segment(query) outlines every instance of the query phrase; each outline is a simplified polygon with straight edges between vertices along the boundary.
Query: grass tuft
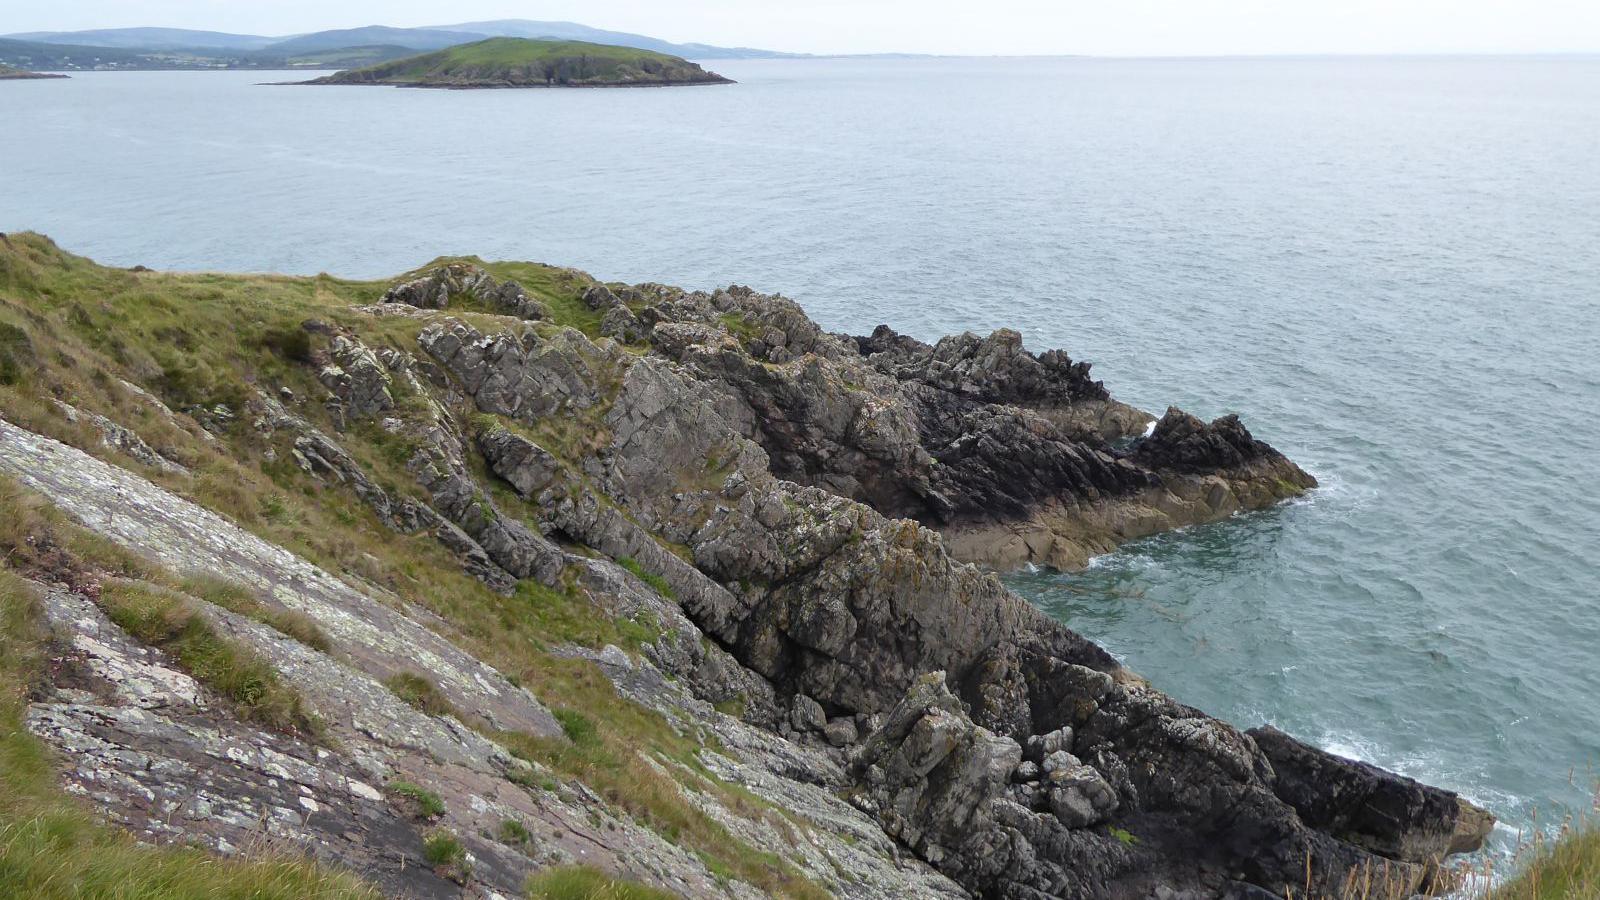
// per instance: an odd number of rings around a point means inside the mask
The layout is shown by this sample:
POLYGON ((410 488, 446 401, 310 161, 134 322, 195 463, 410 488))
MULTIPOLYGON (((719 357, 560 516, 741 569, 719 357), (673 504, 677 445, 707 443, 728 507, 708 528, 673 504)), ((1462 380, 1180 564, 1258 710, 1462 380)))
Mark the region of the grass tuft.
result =
POLYGON ((623 556, 616 559, 616 563, 646 583, 665 599, 676 600, 675 591, 663 576, 647 571, 633 557, 623 556))
POLYGON ((462 716, 442 694, 434 683, 424 675, 410 672, 404 672, 391 677, 383 682, 398 698, 422 712, 432 716, 452 716, 460 720, 464 720, 462 716))
POLYGON ((447 830, 441 829, 429 834, 424 841, 424 858, 437 874, 461 883, 465 882, 470 874, 466 848, 455 834, 447 830))
POLYGON ((403 781, 396 781, 388 784, 389 791, 397 797, 414 818, 428 820, 439 818, 445 813, 445 805, 439 795, 415 783, 403 781))
POLYGON ((544 870, 531 877, 525 886, 529 900, 674 900, 674 895, 658 889, 631 882, 614 879, 598 869, 587 866, 564 866, 544 870))
POLYGON ((314 619, 300 612, 267 606, 259 600, 255 592, 244 586, 220 577, 208 574, 186 576, 176 586, 184 592, 230 611, 256 620, 322 653, 331 653, 333 644, 314 619))
POLYGON ((1489 900, 1583 900, 1600 897, 1600 831, 1591 824, 1578 823, 1565 829, 1559 837, 1553 840, 1537 837, 1518 854, 1527 861, 1517 875, 1494 890, 1489 900))
POLYGON ((507 819, 502 824, 499 830, 498 835, 501 842, 511 845, 524 845, 531 841, 532 835, 528 828, 521 822, 513 819, 507 819))
POLYGON ((103 584, 98 601, 110 619, 139 641, 167 652, 183 670, 231 702, 241 719, 307 738, 320 739, 324 726, 305 706, 298 692, 284 683, 275 669, 247 646, 219 634, 182 594, 149 583, 119 580, 103 584))

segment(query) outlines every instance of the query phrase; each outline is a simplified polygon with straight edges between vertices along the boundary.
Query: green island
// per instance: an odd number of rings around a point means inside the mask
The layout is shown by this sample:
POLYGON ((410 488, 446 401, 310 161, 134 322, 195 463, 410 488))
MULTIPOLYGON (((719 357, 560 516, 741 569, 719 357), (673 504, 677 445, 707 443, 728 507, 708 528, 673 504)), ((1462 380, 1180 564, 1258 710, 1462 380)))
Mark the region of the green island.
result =
POLYGON ((637 87, 733 83, 729 80, 680 57, 646 50, 578 41, 495 38, 336 73, 301 84, 321 85, 373 85, 462 89, 581 87, 637 87))

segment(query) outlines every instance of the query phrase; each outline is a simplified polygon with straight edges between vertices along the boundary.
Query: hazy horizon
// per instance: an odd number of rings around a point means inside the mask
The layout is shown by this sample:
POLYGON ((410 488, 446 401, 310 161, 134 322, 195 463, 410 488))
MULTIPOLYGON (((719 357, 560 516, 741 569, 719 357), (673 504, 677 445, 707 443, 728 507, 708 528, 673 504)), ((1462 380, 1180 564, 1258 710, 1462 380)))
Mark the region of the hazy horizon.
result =
POLYGON ((953 0, 879 0, 862 3, 825 0, 799 8, 766 0, 681 0, 668 4, 647 4, 632 0, 555 0, 535 5, 513 0, 465 0, 449 4, 413 1, 345 0, 334 4, 304 0, 248 5, 207 0, 81 0, 68 9, 41 9, 17 0, 0 0, 0 33, 139 27, 164 27, 277 36, 371 25, 418 27, 509 18, 578 22, 596 28, 637 33, 667 40, 817 54, 896 53, 971 56, 1084 56, 1133 57, 1588 54, 1600 52, 1600 5, 1557 0, 1534 0, 1515 6, 1490 0, 1404 0, 1394 3, 1364 0, 1312 8, 1253 0, 1221 0, 1203 5, 1181 0, 1135 0, 1112 9, 1046 3, 1041 0, 998 0, 979 9, 953 0))

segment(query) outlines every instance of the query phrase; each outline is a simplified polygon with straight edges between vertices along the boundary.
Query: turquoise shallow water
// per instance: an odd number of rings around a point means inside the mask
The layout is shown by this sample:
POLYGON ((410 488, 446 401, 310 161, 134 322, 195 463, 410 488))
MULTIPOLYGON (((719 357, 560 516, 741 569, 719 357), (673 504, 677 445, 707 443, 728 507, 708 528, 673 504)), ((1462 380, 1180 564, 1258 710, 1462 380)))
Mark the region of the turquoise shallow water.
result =
POLYGON ((1011 585, 1182 699, 1247 727, 1267 720, 1323 746, 1463 791, 1504 817, 1499 843, 1586 804, 1600 759, 1600 504, 1594 485, 1600 427, 1600 59, 1159 61, 1001 60, 718 62, 740 86, 657 91, 465 92, 257 87, 263 73, 105 74, 0 86, 0 229, 34 228, 107 263, 386 276, 448 251, 574 264, 607 278, 712 286, 738 281, 796 296, 826 326, 860 333, 883 321, 920 336, 1018 326, 1035 350, 1057 345, 1091 361, 1118 397, 1158 412, 1171 402, 1207 417, 1232 411, 1323 480, 1321 490, 1279 509, 1140 542, 1075 575, 1016 573, 1011 585))

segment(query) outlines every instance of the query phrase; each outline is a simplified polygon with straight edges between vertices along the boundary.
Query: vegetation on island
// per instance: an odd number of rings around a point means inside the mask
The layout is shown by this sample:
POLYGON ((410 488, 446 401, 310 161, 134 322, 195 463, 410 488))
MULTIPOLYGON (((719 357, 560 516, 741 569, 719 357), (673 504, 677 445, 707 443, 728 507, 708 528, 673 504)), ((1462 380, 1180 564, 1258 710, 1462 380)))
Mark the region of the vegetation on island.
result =
POLYGON ((305 83, 324 85, 379 85, 413 87, 470 88, 660 86, 729 83, 726 79, 678 56, 633 48, 576 41, 540 40, 517 38, 494 38, 346 71, 305 83))

